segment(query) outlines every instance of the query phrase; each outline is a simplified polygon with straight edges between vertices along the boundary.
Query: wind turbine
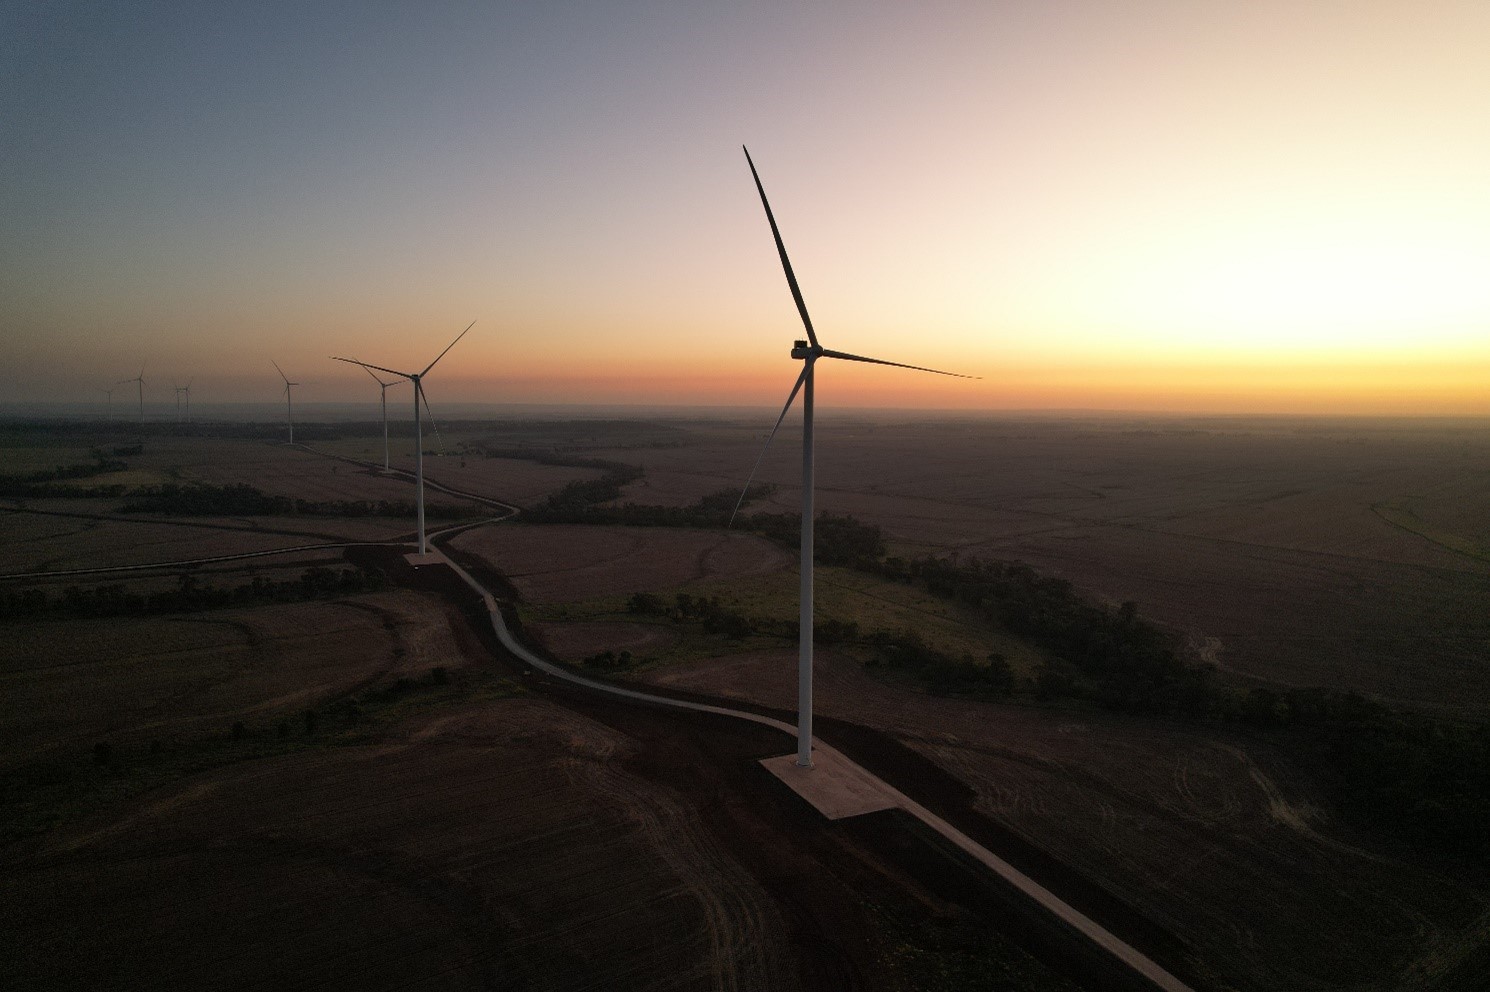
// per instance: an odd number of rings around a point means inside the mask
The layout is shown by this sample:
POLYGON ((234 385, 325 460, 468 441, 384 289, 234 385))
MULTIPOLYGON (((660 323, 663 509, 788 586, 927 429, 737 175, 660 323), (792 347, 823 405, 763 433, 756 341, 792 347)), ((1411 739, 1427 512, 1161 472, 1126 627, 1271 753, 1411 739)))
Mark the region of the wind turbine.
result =
POLYGON ((119 381, 116 385, 134 382, 138 383, 139 407, 139 418, 142 423, 144 422, 143 398, 143 372, 144 366, 143 364, 139 375, 133 378, 119 381))
MULTIPOLYGON (((396 384, 397 380, 385 382, 368 367, 364 365, 364 369, 380 386, 385 455, 384 473, 390 472, 387 410, 386 399, 386 388, 396 384)), ((418 413, 416 405, 416 418, 418 413)))
POLYGON ((113 389, 109 388, 101 388, 100 390, 106 397, 106 406, 105 421, 111 420, 112 397, 113 389))
POLYGON ((375 370, 402 377, 412 382, 414 389, 414 406, 416 429, 416 502, 418 529, 419 557, 428 554, 425 525, 423 471, 421 401, 427 406, 421 381, 443 357, 474 325, 474 319, 423 371, 416 373, 404 372, 368 364, 355 359, 332 356, 336 360, 358 365, 369 371, 375 370))
POLYGON ((300 384, 295 382, 291 382, 275 362, 271 358, 271 362, 274 366, 281 376, 285 383, 285 389, 284 393, 287 404, 287 419, 289 427, 289 444, 293 445, 293 427, 292 410, 291 387, 300 384))
POLYGON ((182 411, 183 411, 182 396, 186 395, 186 411, 189 418, 189 391, 191 379, 186 386, 175 385, 174 380, 173 383, 176 397, 177 417, 177 424, 181 423, 183 418, 182 411))
POLYGON ((811 768, 813 628, 813 526, 814 522, 813 427, 814 369, 817 359, 830 358, 903 368, 962 378, 977 378, 964 375, 825 349, 818 340, 762 184, 748 151, 744 149, 780 258, 788 284, 808 337, 806 341, 796 340, 790 353, 792 358, 804 361, 804 365, 771 432, 768 436, 735 509, 736 513, 766 451, 799 392, 803 395, 802 505, 801 511, 798 712, 798 735, 797 766, 811 768))

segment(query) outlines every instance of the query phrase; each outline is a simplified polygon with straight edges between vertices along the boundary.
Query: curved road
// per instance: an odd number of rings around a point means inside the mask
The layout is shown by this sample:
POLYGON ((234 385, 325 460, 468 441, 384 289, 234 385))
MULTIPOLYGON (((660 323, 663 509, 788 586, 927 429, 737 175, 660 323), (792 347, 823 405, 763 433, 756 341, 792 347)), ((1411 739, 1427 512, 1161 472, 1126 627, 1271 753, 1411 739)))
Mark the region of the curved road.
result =
MULTIPOLYGON (((832 747, 814 737, 812 749, 853 772, 898 807, 906 811, 986 867, 1097 946, 1165 992, 1194 992, 1191 988, 1153 961, 971 838, 832 747)), ((796 728, 788 723, 751 712, 666 697, 590 679, 538 657, 513 637, 502 617, 494 596, 441 549, 431 545, 431 552, 483 598, 496 636, 503 647, 536 669, 547 674, 596 691, 651 704, 737 718, 777 729, 795 738, 796 728)))

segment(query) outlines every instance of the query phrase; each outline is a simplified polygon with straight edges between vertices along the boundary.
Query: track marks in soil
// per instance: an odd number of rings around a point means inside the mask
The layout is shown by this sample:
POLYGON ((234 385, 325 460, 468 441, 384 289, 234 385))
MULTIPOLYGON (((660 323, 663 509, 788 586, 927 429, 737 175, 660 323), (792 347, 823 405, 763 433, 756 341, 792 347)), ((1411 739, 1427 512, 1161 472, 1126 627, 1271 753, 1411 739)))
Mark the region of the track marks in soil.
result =
POLYGON ((774 910, 747 874, 723 854, 696 815, 675 800, 660 801, 656 790, 595 760, 570 759, 562 763, 567 775, 623 813, 679 879, 679 884, 700 909, 705 922, 708 956, 698 964, 706 973, 707 987, 724 992, 743 992, 784 987, 789 981, 778 956, 767 951, 784 938, 774 910))

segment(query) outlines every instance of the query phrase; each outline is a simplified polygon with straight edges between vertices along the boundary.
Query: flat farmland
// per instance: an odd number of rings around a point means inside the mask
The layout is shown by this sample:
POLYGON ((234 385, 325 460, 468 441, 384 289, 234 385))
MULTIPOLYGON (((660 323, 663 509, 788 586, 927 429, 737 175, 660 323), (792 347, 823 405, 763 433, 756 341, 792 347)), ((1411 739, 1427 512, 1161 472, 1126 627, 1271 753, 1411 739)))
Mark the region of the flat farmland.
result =
MULTIPOLYGON (((453 445, 447 454, 426 455, 423 465, 426 478, 464 492, 469 492, 524 507, 533 505, 572 482, 600 478, 604 473, 597 469, 542 464, 532 460, 508 458, 489 458, 479 453, 464 453, 453 447, 456 442, 451 437, 446 444, 453 445)), ((375 445, 362 438, 316 443, 313 449, 382 465, 383 459, 380 436, 375 445)), ((391 442, 389 467, 412 473, 415 469, 411 438, 401 443, 391 442)))
MULTIPOLYGON (((0 847, 0 950, 8 979, 25 988, 249 989, 276 986, 382 989, 830 989, 903 990, 970 958, 1029 992, 1070 992, 1072 986, 1036 963, 990 926, 911 878, 873 838, 836 829, 798 804, 756 762, 782 746, 781 734, 733 721, 638 709, 591 700, 534 698, 512 679, 466 666, 443 697, 365 731, 283 743, 261 756, 201 767, 124 799, 107 800, 41 835, 0 847), (908 941, 953 926, 960 946, 950 955, 908 941), (477 702, 462 687, 470 677, 484 687, 477 702)), ((299 663, 337 650, 319 641, 299 646, 299 663)), ((469 638, 456 638, 468 661, 480 658, 469 638)), ((326 628, 326 617, 310 613, 301 623, 326 628)))
MULTIPOLYGON (((1490 687, 1490 561, 1482 551, 1490 537, 1490 426, 1484 423, 1254 420, 893 420, 826 416, 819 426, 817 507, 824 512, 847 513, 884 527, 892 554, 950 553, 1026 562, 1111 603, 1134 600, 1146 616, 1186 634, 1202 656, 1248 679, 1285 685, 1326 685, 1412 704, 1484 712, 1490 687)), ((729 484, 740 485, 757 452, 761 431, 708 424, 675 447, 647 452, 647 477, 629 486, 621 500, 683 505, 729 484)), ((799 507, 799 432, 786 424, 756 477, 779 488, 751 508, 793 512, 799 507)), ((624 448, 597 450, 599 457, 625 458, 624 448)))
MULTIPOLYGON (((1328 814, 1314 787, 1278 749, 1248 738, 1090 713, 1064 713, 930 696, 870 678, 855 658, 819 650, 814 704, 817 714, 883 730, 954 775, 976 794, 973 807, 1117 895, 1188 947, 1192 967, 1218 988, 1287 991, 1428 989, 1450 972, 1463 981, 1466 961, 1482 947, 1490 920, 1490 897, 1484 890, 1385 855, 1356 839, 1328 814)), ((785 646, 646 671, 635 677, 645 683, 791 710, 795 708, 795 650, 785 646)))
POLYGON ((775 903, 704 826, 689 797, 623 770, 637 744, 625 735, 538 700, 508 699, 440 714, 373 745, 317 749, 207 772, 50 838, 34 856, 8 863, 0 888, 0 942, 11 978, 29 988, 245 989, 284 984, 377 990, 506 988, 791 989, 799 987, 787 920, 775 903))
POLYGON ((0 732, 8 742, 2 757, 9 768, 61 750, 84 753, 98 740, 164 737, 203 730, 224 731, 235 721, 268 720, 271 715, 294 714, 362 685, 464 662, 443 603, 418 594, 376 593, 340 601, 294 603, 151 618, 63 619, 8 624, 0 649, 0 732))
POLYGON ((530 604, 558 603, 666 589, 717 575, 728 575, 734 580, 747 576, 767 575, 789 567, 791 556, 758 536, 718 531, 665 528, 515 525, 478 528, 455 537, 451 547, 478 555, 510 579, 530 604))
MULTIPOLYGON (((297 447, 263 442, 173 438, 148 441, 139 463, 146 466, 158 462, 169 467, 180 481, 225 485, 246 484, 269 494, 313 501, 378 501, 413 502, 414 488, 407 480, 385 476, 379 472, 360 468, 297 447)), ((431 506, 472 506, 469 502, 432 490, 426 490, 426 503, 431 506)))
POLYGON ((0 574, 134 565, 163 561, 179 561, 323 543, 390 540, 410 534, 413 522, 386 518, 224 518, 210 517, 170 518, 157 515, 119 515, 97 505, 97 501, 51 500, 27 502, 24 512, 0 512, 7 540, 0 541, 0 574))

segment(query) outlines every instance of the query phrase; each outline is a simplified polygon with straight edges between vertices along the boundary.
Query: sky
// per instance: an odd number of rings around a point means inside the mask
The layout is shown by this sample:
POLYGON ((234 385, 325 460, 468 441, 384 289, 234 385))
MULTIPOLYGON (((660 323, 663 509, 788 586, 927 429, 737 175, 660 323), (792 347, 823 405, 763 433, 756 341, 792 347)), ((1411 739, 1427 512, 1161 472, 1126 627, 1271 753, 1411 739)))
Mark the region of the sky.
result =
POLYGON ((376 384, 333 354, 417 372, 473 319, 476 326, 430 375, 430 402, 780 405, 799 370, 787 352, 802 332, 743 153, 750 146, 821 340, 828 348, 980 376, 972 381, 838 362, 819 365, 819 406, 1304 413, 1490 414, 1490 3, 1437 0, 1150 0, 813 3, 556 3, 29 3, 0 7, 0 403, 103 402, 103 390, 144 370, 147 404, 166 406, 187 379, 195 402, 275 402, 283 388, 271 360, 298 382, 297 403, 376 401, 376 384))

